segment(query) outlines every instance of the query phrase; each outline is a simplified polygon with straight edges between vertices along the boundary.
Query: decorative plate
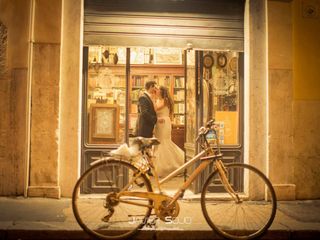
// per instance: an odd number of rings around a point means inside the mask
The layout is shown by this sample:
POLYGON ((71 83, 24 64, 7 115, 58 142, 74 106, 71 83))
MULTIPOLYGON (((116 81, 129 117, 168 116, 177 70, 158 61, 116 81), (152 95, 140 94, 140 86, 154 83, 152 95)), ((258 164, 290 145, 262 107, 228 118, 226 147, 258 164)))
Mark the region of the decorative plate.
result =
POLYGON ((237 57, 233 57, 233 59, 232 57, 229 63, 229 67, 232 72, 236 72, 237 70, 238 58, 237 57))
POLYGON ((212 56, 208 54, 206 54, 203 58, 203 63, 205 68, 211 68, 213 66, 214 62, 214 60, 212 56))
POLYGON ((218 65, 222 68, 226 66, 227 62, 227 58, 225 54, 219 54, 217 58, 218 65))

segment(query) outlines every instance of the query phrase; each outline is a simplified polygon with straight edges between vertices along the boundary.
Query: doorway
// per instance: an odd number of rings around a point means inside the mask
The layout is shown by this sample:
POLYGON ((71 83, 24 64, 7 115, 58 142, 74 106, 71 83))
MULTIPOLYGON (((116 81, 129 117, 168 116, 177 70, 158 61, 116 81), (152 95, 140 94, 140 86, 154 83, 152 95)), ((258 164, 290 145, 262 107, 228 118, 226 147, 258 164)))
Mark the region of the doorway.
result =
MULTIPOLYGON (((186 155, 186 161, 190 160, 194 155, 200 152, 199 146, 194 142, 198 133, 198 129, 211 119, 214 119, 219 126, 219 136, 222 146, 223 160, 225 163, 236 162, 243 162, 243 80, 244 72, 243 53, 236 51, 219 51, 199 49, 195 50, 191 50, 186 51, 186 100, 186 141, 185 145, 186 155)), ((213 171, 212 166, 210 166, 197 178, 191 186, 192 191, 196 194, 200 192, 205 181, 209 174, 213 171)), ((230 182, 238 184, 244 180, 230 175, 230 182)), ((209 189, 213 192, 219 192, 222 186, 214 185, 209 189)), ((187 177, 200 163, 200 162, 190 167, 187 172, 187 177)))

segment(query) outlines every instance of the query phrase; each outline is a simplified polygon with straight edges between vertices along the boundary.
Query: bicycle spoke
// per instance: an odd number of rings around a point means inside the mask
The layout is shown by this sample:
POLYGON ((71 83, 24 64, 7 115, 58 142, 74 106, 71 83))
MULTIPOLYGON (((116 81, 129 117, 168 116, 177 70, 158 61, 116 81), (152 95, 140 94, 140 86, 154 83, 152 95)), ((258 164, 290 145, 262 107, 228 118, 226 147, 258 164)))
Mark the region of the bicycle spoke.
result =
POLYGON ((150 200, 139 198, 132 198, 120 197, 128 202, 125 203, 116 199, 117 193, 124 191, 129 191, 135 189, 144 192, 152 191, 149 180, 143 175, 139 176, 139 181, 143 183, 143 186, 136 186, 131 179, 138 170, 130 164, 115 160, 111 160, 107 162, 95 165, 85 172, 78 181, 74 190, 73 199, 73 208, 77 221, 83 229, 91 235, 104 239, 121 239, 130 236, 143 226, 151 213, 152 208, 152 204, 150 200), (94 186, 89 188, 87 184, 91 184, 94 186), (96 181, 102 179, 104 181, 96 181), (141 204, 140 206, 135 204, 141 204))
MULTIPOLYGON (((213 190, 214 184, 221 186, 223 183, 219 179, 217 171, 210 175, 204 186, 201 198, 201 203, 203 212, 208 224, 222 236, 231 239, 241 239, 245 237, 249 239, 260 236, 271 224, 274 218, 276 209, 276 200, 272 186, 270 183, 259 171, 252 167, 244 164, 231 164, 227 166, 229 173, 237 173, 241 176, 249 176, 254 183, 247 187, 247 192, 244 191, 245 187, 238 187, 231 185, 236 194, 240 194, 246 197, 240 197, 241 202, 232 201, 234 200, 214 202, 218 204, 213 204, 207 196, 209 196, 209 185, 213 190), (271 197, 271 201, 263 199, 265 198, 260 196, 264 191, 265 189, 271 197)), ((228 196, 228 194, 225 187, 223 189, 228 196)))

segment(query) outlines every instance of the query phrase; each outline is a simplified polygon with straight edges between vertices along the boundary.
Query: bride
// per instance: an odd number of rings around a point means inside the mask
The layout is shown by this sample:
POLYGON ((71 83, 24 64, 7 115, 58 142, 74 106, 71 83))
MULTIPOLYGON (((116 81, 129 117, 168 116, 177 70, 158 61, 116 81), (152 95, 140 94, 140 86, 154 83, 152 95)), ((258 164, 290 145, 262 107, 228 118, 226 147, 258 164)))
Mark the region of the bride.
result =
POLYGON ((157 92, 157 98, 155 106, 158 120, 155 128, 155 137, 160 141, 160 145, 157 145, 155 151, 155 167, 157 172, 160 177, 163 177, 170 173, 179 167, 184 163, 184 153, 171 139, 171 129, 172 131, 171 122, 171 118, 173 114, 173 101, 166 87, 161 86, 157 92))

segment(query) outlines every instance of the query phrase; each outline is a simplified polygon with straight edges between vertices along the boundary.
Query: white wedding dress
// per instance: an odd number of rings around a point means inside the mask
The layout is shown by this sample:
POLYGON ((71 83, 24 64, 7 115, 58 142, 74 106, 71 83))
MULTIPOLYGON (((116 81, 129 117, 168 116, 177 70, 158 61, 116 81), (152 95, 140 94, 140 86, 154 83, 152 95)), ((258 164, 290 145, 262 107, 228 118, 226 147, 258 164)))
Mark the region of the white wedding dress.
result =
POLYGON ((157 172, 160 177, 164 177, 181 166, 184 162, 184 151, 179 148, 171 139, 171 131, 172 129, 171 124, 171 120, 169 116, 169 111, 168 107, 164 107, 157 111, 158 122, 155 127, 155 136, 161 143, 155 147, 155 158, 154 162, 157 172), (161 119, 164 119, 164 122, 161 122, 161 119))

